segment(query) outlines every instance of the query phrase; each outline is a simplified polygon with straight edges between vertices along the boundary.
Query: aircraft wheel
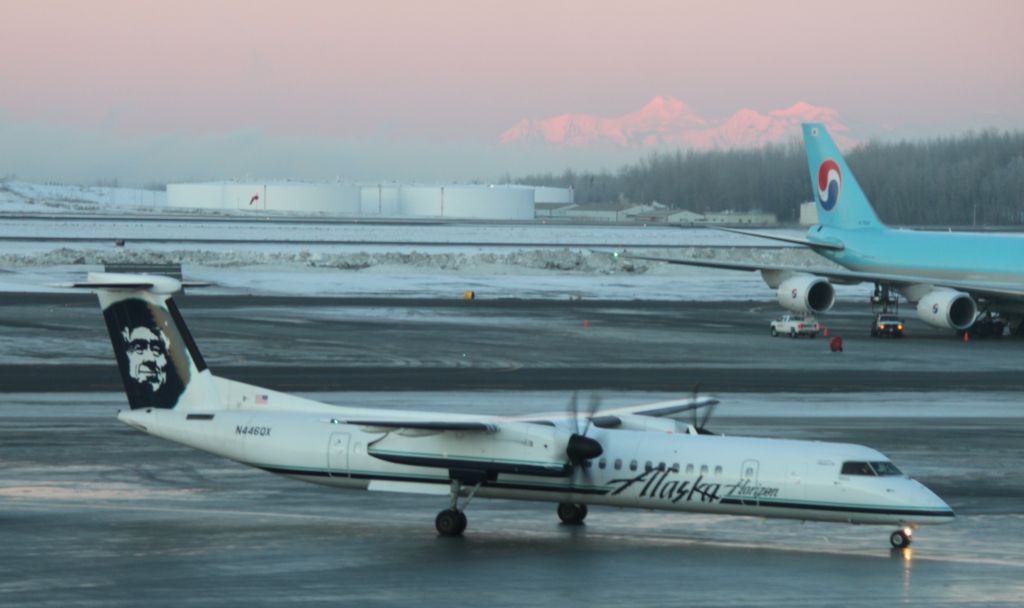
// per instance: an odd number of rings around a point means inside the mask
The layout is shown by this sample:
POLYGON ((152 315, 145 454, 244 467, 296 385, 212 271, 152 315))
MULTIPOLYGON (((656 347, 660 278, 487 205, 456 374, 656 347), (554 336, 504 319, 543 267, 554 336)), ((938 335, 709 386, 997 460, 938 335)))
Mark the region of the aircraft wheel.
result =
POLYGON ((557 513, 562 522, 569 525, 577 525, 582 524, 588 513, 588 509, 586 505, 582 504, 566 503, 560 503, 557 509, 557 513))
POLYGON ((434 523, 438 533, 442 536, 457 536, 462 535, 467 526, 468 521, 464 513, 454 509, 447 509, 438 513, 434 523))
POLYGON ((777 330, 773 327, 770 328, 770 333, 772 337, 776 337, 778 334, 777 330))
POLYGON ((890 542, 894 548, 901 549, 907 547, 911 544, 911 536, 906 528, 892 533, 890 537, 890 542))
POLYGON ((789 333, 789 337, 794 338, 798 337, 797 336, 797 334, 795 330, 794 329, 790 329, 789 333))

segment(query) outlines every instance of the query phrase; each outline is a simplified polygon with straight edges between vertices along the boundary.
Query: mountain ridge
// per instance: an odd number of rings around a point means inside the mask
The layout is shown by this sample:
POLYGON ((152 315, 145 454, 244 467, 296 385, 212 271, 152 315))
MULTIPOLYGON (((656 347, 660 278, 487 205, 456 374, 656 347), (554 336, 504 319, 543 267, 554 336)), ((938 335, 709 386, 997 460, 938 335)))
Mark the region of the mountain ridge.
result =
POLYGON ((608 144, 622 148, 641 148, 672 146, 701 150, 755 147, 784 143, 800 135, 800 124, 804 122, 822 122, 840 147, 847 148, 856 142, 848 137, 849 128, 840 121, 838 110, 799 101, 788 107, 763 113, 750 108, 741 108, 722 121, 705 119, 684 102, 671 96, 657 95, 638 110, 614 118, 585 113, 565 113, 545 119, 524 118, 500 134, 499 142, 505 146, 518 145, 579 148, 608 144))

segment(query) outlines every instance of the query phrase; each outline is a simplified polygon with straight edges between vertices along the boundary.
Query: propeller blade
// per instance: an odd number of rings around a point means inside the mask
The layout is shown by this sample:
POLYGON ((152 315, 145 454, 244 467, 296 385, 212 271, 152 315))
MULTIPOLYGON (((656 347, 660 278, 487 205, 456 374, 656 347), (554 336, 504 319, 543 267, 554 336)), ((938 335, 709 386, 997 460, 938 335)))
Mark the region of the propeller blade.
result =
MULTIPOLYGON (((698 423, 698 418, 697 407, 690 410, 691 414, 692 424, 693 428, 698 430, 699 433, 700 426, 698 423)), ((699 391, 699 383, 694 385, 691 394, 691 399, 693 403, 697 402, 699 391)))
MULTIPOLYGON (((702 417, 700 425, 697 429, 701 432, 704 432, 707 423, 713 415, 713 412, 718 402, 714 402, 704 408, 704 413, 702 417)), ((713 434, 709 430, 706 434, 713 434)))
POLYGON ((584 462, 598 457, 603 454, 603 448, 598 441, 586 436, 591 423, 591 419, 601 404, 600 396, 592 392, 588 400, 587 411, 582 413, 585 418, 581 428, 579 400, 578 391, 574 391, 569 403, 569 410, 572 417, 575 431, 569 438, 566 448, 566 456, 571 466, 579 470, 584 479, 589 479, 589 472, 587 468, 582 466, 584 462))
POLYGON ((573 426, 575 433, 579 434, 578 403, 578 391, 574 391, 571 396, 568 409, 573 421, 573 426))
POLYGON ((591 392, 588 404, 588 410, 581 435, 586 436, 594 416, 599 409, 602 403, 602 399, 598 393, 591 392))

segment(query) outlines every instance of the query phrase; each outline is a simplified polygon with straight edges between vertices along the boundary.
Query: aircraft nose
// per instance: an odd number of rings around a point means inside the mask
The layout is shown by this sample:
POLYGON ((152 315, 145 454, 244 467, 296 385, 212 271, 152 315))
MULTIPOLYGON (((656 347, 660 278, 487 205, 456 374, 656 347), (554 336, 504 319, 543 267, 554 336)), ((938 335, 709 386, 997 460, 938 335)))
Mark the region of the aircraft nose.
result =
POLYGON ((913 501, 915 509, 921 509, 928 518, 936 523, 940 523, 952 521, 955 517, 955 513, 951 507, 941 498, 931 490, 919 482, 914 481, 916 488, 913 501))

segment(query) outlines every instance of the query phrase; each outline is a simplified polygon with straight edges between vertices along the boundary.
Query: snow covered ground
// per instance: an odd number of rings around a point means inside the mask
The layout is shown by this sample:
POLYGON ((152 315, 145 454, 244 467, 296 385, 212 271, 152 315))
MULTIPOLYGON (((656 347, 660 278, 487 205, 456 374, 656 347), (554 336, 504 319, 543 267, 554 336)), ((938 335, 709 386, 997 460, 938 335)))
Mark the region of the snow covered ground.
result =
MULTIPOLYGON (((180 219, 152 213, 165 211, 161 192, 116 188, 47 186, 8 181, 0 183, 0 291, 54 291, 49 283, 81 280, 87 271, 101 270, 106 263, 182 264, 185 277, 217 284, 205 292, 329 296, 453 297, 472 289, 481 297, 695 300, 771 300, 775 296, 755 272, 729 272, 613 258, 592 249, 634 248, 644 255, 757 261, 806 267, 829 264, 809 251, 718 230, 635 226, 463 223, 431 225, 295 222, 290 218, 228 218, 197 213, 180 219), (122 248, 114 244, 119 238, 128 241, 122 248)), ((837 287, 840 297, 865 295, 866 286, 837 287)), ((779 231, 794 236, 801 231, 779 231)))

